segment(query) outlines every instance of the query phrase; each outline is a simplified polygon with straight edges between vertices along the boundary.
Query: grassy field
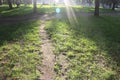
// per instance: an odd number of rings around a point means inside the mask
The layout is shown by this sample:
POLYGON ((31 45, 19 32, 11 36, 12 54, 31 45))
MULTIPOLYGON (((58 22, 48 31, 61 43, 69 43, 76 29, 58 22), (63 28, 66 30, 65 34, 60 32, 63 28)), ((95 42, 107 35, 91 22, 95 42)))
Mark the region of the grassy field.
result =
MULTIPOLYGON (((119 80, 120 78, 120 72, 119 74, 120 68, 120 31, 119 33, 120 27, 120 18, 118 17, 103 16, 99 17, 89 16, 79 16, 77 17, 78 23, 74 23, 74 20, 71 24, 70 22, 67 18, 55 19, 52 20, 47 22, 46 30, 47 30, 50 36, 53 41, 55 47, 55 51, 54 51, 56 55, 60 55, 61 54, 67 57, 66 59, 68 62, 69 66, 66 71, 67 73, 67 80, 119 80)), ((61 67, 57 66, 57 72, 58 76, 62 75, 64 72, 61 73, 59 70, 61 69, 59 68, 61 67)), ((57 78, 57 80, 62 80, 59 78, 57 78)))
MULTIPOLYGON (((120 78, 120 30, 120 20, 119 16, 113 17, 115 16, 102 16, 98 17, 81 15, 82 16, 77 16, 77 22, 73 20, 74 19, 70 20, 68 18, 62 17, 47 21, 46 28, 50 37, 53 41, 53 42, 55 49, 54 51, 57 57, 59 54, 61 54, 66 57, 67 63, 69 65, 66 70, 67 74, 67 80, 119 80, 120 78)), ((41 41, 39 31, 40 21, 36 20, 32 21, 7 25, 0 25, 0 64, 0 80, 10 80, 15 79, 15 80, 19 79, 26 80, 35 80, 40 76, 40 72, 36 69, 37 66, 41 64, 41 55, 40 49, 41 41)), ((20 8, 15 8, 11 10, 8 10, 8 6, 4 5, 5 6, 0 7, 0 16, 4 17, 13 16, 17 16, 26 15, 32 13, 32 6, 30 5, 26 6, 26 7, 22 5, 20 8)), ((66 8, 62 6, 44 6, 38 5, 38 12, 39 14, 48 13, 54 13, 56 8, 60 8, 62 13, 66 12, 66 8)), ((87 7, 75 6, 71 8, 76 12, 93 12, 95 8, 91 7, 87 7)), ((55 65, 55 71, 56 71, 58 75, 57 80, 61 80, 59 75, 63 75, 64 72, 60 72, 62 63, 61 65, 59 62, 55 65)), ((109 9, 104 9, 100 8, 100 12, 113 12, 109 9)))
MULTIPOLYGON (((33 12, 33 6, 31 5, 26 5, 28 6, 21 5, 20 8, 15 8, 14 6, 14 9, 9 10, 7 5, 2 5, 4 6, 0 6, 0 16, 6 17, 11 16, 18 16, 30 14, 33 12)), ((37 5, 38 9, 37 10, 39 14, 48 13, 55 13, 56 10, 54 9, 59 8, 61 9, 61 12, 65 12, 66 11, 66 7, 64 6, 56 6, 42 5, 37 5)), ((90 7, 76 6, 71 6, 74 11, 77 12, 94 12, 94 7, 90 7)), ((100 8, 100 12, 115 12, 110 9, 106 9, 100 8)))
POLYGON ((22 6, 19 8, 15 8, 10 10, 7 5, 4 5, 0 7, 0 16, 6 17, 9 16, 18 16, 32 13, 32 6, 29 6, 29 5, 25 7, 26 6, 22 6))
POLYGON ((22 23, 6 25, 0 25, 0 80, 16 80, 20 79, 25 80, 33 80, 40 76, 40 74, 36 67, 41 64, 40 47, 41 41, 40 43, 39 29, 40 21, 36 20, 34 21, 24 22, 22 23))

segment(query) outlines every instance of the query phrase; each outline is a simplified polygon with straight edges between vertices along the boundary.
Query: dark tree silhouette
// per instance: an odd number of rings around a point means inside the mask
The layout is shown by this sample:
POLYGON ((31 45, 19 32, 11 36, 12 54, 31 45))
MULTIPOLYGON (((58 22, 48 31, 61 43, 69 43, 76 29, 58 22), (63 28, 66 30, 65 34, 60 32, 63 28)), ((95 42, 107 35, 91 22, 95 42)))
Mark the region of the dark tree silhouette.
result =
POLYGON ((14 8, 12 7, 12 3, 11 0, 6 0, 8 1, 9 9, 10 9, 14 8))
POLYGON ((99 16, 99 10, 100 0, 95 0, 95 10, 94 14, 95 16, 99 16))
POLYGON ((2 5, 2 0, 0 0, 0 5, 2 5))
POLYGON ((21 2, 22 1, 18 0, 15 2, 17 6, 17 8, 20 6, 21 2))
POLYGON ((37 11, 37 0, 33 0, 33 5, 34 7, 33 12, 36 13, 37 11))
POLYGON ((117 0, 111 0, 112 2, 112 10, 115 10, 116 4, 117 4, 117 0))

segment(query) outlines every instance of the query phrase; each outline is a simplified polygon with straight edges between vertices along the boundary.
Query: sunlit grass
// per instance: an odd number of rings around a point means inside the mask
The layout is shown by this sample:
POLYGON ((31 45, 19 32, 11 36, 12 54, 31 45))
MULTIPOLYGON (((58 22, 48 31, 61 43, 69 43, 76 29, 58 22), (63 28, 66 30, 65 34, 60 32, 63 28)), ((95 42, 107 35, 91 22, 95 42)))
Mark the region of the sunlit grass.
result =
POLYGON ((114 80, 118 80, 120 77, 119 77, 120 63, 120 39, 120 35, 119 31, 120 27, 119 28, 120 24, 119 22, 120 20, 118 17, 112 17, 108 16, 104 17, 84 16, 77 16, 79 24, 77 25, 70 25, 70 24, 69 20, 65 18, 59 19, 55 19, 51 21, 48 21, 46 28, 46 29, 50 35, 50 36, 54 43, 55 49, 55 54, 58 55, 64 53, 62 54, 66 56, 69 58, 67 58, 69 66, 67 69, 67 79, 70 80, 81 80, 79 79, 85 80, 89 80, 87 79, 94 80, 98 80, 96 79, 103 80, 107 80, 111 79, 114 80))
POLYGON ((39 34, 39 28, 40 22, 36 20, 36 21, 25 22, 16 24, 6 25, 0 25, 0 57, 0 79, 3 80, 21 79, 24 80, 33 80, 40 76, 40 72, 36 69, 37 65, 39 65, 41 64, 40 49, 40 43, 41 45, 39 34))
POLYGON ((2 17, 7 16, 15 16, 26 15, 32 13, 32 8, 33 10, 32 6, 28 5, 29 6, 22 6, 24 5, 20 6, 20 8, 15 8, 10 10, 7 6, 4 6, 0 7, 0 16, 4 16, 2 17))
MULTIPOLYGON (((7 5, 4 5, 0 7, 0 16, 4 16, 2 17, 7 16, 16 16, 27 15, 33 13, 33 5, 29 5, 25 6, 26 5, 21 5, 20 8, 15 8, 14 6, 14 9, 9 10, 7 5)), ((41 5, 39 4, 37 5, 38 9, 37 10, 39 14, 48 13, 55 13, 55 9, 58 8, 62 9, 61 10, 61 13, 65 13, 66 11, 66 7, 65 6, 61 6, 57 5, 59 6, 55 5, 57 6, 51 5, 41 5)), ((87 13, 85 12, 94 12, 94 7, 90 7, 76 6, 68 6, 73 9, 75 13, 83 12, 87 13)), ((115 12, 110 9, 106 9, 100 8, 100 12, 105 12, 109 13, 110 12, 115 12)))

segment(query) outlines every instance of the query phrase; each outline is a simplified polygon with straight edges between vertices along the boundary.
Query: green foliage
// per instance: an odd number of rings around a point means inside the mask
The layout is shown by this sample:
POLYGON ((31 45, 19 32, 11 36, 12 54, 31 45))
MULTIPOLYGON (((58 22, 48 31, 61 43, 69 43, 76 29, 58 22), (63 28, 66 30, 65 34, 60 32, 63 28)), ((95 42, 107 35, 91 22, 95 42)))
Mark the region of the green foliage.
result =
POLYGON ((0 28, 1 28, 0 31, 0 62, 3 64, 0 64, 0 79, 5 80, 17 79, 28 80, 35 80, 35 78, 41 74, 37 71, 36 67, 41 64, 41 59, 39 53, 40 55, 40 44, 41 44, 39 36, 39 28, 40 22, 38 21, 29 21, 31 22, 26 22, 22 23, 7 25, 1 25, 0 28))
POLYGON ((58 74, 60 73, 61 65, 58 63, 56 63, 54 67, 54 71, 58 74))
MULTIPOLYGON (((70 65, 69 64, 67 79, 70 80, 89 80, 87 79, 94 80, 107 80, 111 79, 113 80, 117 80, 120 78, 119 76, 120 64, 120 50, 119 52, 120 46, 120 32, 119 34, 120 26, 119 28, 120 22, 119 24, 120 19, 117 17, 104 16, 100 17, 88 16, 79 16, 77 19, 79 23, 74 25, 70 25, 70 23, 68 19, 66 18, 59 19, 55 19, 51 21, 48 21, 46 28, 46 29, 50 35, 51 39, 54 41, 55 51, 56 54, 59 55, 59 53, 65 53, 62 55, 65 55, 69 58, 67 58, 70 65)), ((59 70, 58 66, 57 69, 58 70, 59 70)))

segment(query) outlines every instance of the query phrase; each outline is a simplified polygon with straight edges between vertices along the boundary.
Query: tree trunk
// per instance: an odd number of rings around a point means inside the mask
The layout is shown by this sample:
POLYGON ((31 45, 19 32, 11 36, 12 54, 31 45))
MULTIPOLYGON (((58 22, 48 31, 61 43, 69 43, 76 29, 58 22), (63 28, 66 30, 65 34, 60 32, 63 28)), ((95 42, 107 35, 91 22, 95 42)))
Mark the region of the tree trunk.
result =
POLYGON ((95 10, 94 14, 95 16, 99 16, 99 8, 100 2, 99 4, 100 0, 95 0, 95 10))
POLYGON ((2 5, 2 0, 0 0, 0 5, 2 5))
POLYGON ((116 10, 115 9, 116 4, 114 3, 113 2, 112 9, 112 10, 116 10))
POLYGON ((37 4, 36 6, 37 0, 34 0, 33 3, 34 8, 33 11, 35 14, 37 11, 37 4))
POLYGON ((14 8, 12 6, 12 4, 11 0, 8 0, 8 4, 10 9, 14 8))
POLYGON ((20 4, 20 0, 18 1, 16 1, 17 8, 19 8, 19 7, 21 3, 20 4))

